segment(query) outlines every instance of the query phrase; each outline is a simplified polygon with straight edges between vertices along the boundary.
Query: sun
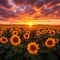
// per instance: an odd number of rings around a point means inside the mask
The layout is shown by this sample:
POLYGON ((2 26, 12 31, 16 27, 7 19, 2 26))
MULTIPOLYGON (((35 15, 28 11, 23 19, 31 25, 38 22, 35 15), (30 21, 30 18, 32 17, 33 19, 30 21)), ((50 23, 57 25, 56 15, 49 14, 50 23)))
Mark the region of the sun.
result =
POLYGON ((34 24, 32 22, 28 22, 28 25, 31 26, 34 24))

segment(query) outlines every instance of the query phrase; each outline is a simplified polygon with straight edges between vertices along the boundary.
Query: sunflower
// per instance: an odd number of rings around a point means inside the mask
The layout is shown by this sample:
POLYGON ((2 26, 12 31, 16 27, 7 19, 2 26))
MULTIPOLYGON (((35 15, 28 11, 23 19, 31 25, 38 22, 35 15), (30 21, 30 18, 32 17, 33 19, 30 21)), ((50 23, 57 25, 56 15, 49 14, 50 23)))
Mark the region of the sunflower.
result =
POLYGON ((26 33, 30 34, 30 31, 26 31, 26 33))
POLYGON ((36 32, 37 36, 41 34, 41 33, 42 32, 38 31, 36 32))
POLYGON ((20 33, 22 33, 22 30, 20 29, 16 30, 20 33))
POLYGON ((4 34, 4 31, 0 32, 3 34, 4 34))
POLYGON ((14 31, 18 31, 18 27, 13 28, 16 30, 14 31))
POLYGON ((24 39, 29 39, 30 37, 31 36, 27 33, 26 33, 23 35, 24 39))
POLYGON ((6 27, 3 28, 2 26, 1 31, 5 31, 6 29, 6 27))
POLYGON ((12 35, 18 35, 18 32, 16 31, 11 32, 14 34, 12 35))
POLYGON ((4 44, 8 42, 8 39, 5 37, 1 37, 0 42, 4 44))
POLYGON ((51 30, 47 30, 47 33, 50 33, 51 30))
POLYGON ((53 30, 51 30, 49 34, 51 35, 49 36, 51 36, 55 35, 55 31, 53 30))
POLYGON ((13 32, 15 30, 12 28, 10 28, 10 32, 13 32))
POLYGON ((43 35, 47 32, 44 30, 42 31, 41 32, 42 36, 43 35))
POLYGON ((56 38, 53 40, 57 43, 60 41, 58 40, 60 39, 56 38))
POLYGON ((35 43, 37 42, 32 42, 28 44, 27 47, 28 52, 33 55, 38 53, 39 48, 38 44, 35 43))
POLYGON ((15 35, 13 35, 10 40, 10 43, 15 46, 18 46, 21 42, 21 40, 19 36, 15 35))
POLYGON ((60 30, 58 30, 57 33, 60 34, 60 30))
POLYGON ((53 38, 48 38, 45 43, 45 47, 46 45, 49 49, 50 48, 55 46, 55 42, 53 38))

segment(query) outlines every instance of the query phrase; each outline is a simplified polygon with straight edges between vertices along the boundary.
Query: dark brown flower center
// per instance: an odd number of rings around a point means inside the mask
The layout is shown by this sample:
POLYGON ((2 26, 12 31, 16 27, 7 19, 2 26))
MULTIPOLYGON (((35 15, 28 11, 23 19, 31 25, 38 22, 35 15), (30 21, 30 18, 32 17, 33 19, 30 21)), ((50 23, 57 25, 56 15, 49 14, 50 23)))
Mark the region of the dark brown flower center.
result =
POLYGON ((48 32, 50 32, 49 30, 48 32))
POLYGON ((5 42, 6 40, 7 39, 3 38, 2 41, 5 42))
POLYGON ((40 32, 37 33, 40 34, 40 32))
POLYGON ((28 31, 27 33, 29 33, 28 31))
POLYGON ((31 45, 30 48, 32 51, 36 50, 36 46, 35 45, 31 45))
POLYGON ((57 40, 58 39, 55 39, 55 43, 57 40))
POLYGON ((53 43, 54 42, 50 40, 46 43, 49 45, 52 45, 53 43))
POLYGON ((13 40, 16 44, 18 42, 18 38, 16 37, 14 37, 13 40))
POLYGON ((28 37, 28 35, 25 35, 25 37, 28 37))
POLYGON ((59 30, 59 32, 60 32, 60 31, 59 30))
POLYGON ((16 34, 16 32, 13 33, 16 34))
POLYGON ((51 32, 51 34, 54 34, 54 32, 51 32))

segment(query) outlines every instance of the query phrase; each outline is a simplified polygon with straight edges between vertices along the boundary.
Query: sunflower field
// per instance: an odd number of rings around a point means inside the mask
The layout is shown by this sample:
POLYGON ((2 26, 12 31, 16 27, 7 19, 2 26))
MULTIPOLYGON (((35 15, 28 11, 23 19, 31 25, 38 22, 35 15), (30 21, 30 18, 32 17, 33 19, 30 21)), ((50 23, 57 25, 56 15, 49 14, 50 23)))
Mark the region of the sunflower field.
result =
POLYGON ((47 25, 49 26, 45 25, 38 25, 30 27, 29 26, 19 25, 0 25, 0 60, 60 60, 60 30, 59 26, 53 26, 51 25, 52 26, 47 25))

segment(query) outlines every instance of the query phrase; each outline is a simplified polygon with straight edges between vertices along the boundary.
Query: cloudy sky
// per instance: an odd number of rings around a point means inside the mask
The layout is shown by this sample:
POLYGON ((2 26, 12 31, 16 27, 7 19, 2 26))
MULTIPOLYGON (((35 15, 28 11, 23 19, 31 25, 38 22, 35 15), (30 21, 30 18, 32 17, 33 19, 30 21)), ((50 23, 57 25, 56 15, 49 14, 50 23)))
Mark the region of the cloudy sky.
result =
POLYGON ((60 18, 60 0, 0 0, 0 22, 4 23, 2 22, 8 22, 12 23, 17 22, 28 20, 50 20, 54 19, 59 20, 60 18))

